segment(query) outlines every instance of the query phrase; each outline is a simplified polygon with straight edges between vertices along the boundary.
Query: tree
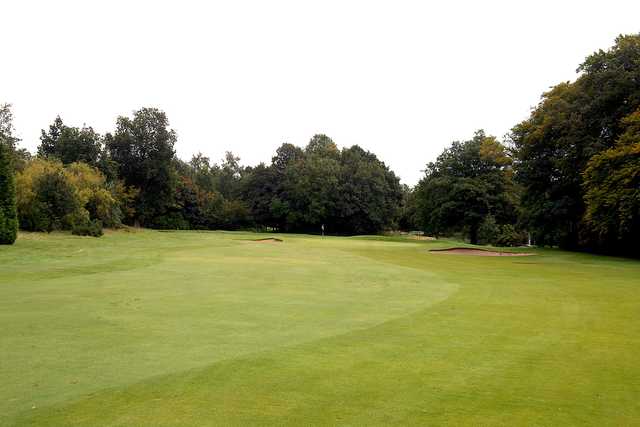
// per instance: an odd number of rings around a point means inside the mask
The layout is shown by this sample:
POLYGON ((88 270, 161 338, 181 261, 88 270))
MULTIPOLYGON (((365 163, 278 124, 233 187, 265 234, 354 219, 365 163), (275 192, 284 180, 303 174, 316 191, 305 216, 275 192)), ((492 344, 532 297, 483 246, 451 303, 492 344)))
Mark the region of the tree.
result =
POLYGON ((278 195, 279 185, 277 167, 267 167, 264 163, 260 163, 259 165, 251 169, 246 178, 241 192, 242 198, 247 204, 253 218, 256 223, 263 226, 275 228, 279 228, 282 224, 282 218, 278 215, 272 209, 274 202, 279 201, 278 195))
POLYGON ((324 223, 326 231, 336 231, 338 213, 339 183, 341 167, 339 160, 340 153, 334 143, 327 137, 323 135, 315 135, 305 149, 305 156, 303 160, 299 161, 287 168, 283 180, 283 190, 280 200, 285 203, 288 208, 287 219, 287 226, 301 231, 319 231, 324 223))
POLYGON ((585 222, 585 188, 583 184, 583 174, 591 157, 614 146, 622 131, 621 120, 640 107, 640 35, 618 37, 614 46, 606 51, 599 51, 588 57, 578 70, 581 74, 574 83, 561 83, 543 95, 541 102, 532 112, 530 117, 513 128, 510 138, 513 144, 516 159, 515 168, 517 181, 523 186, 522 209, 522 221, 532 233, 534 240, 537 244, 559 245, 565 248, 575 249, 592 243, 580 239, 588 228, 585 222))
POLYGON ((514 189, 510 182, 511 175, 509 169, 511 161, 504 147, 494 137, 485 135, 483 130, 476 132, 473 139, 463 142, 456 141, 438 157, 436 161, 428 164, 424 177, 417 186, 416 197, 418 215, 425 231, 436 236, 453 231, 464 231, 472 244, 477 244, 479 229, 486 216, 492 215, 498 223, 510 223, 515 221, 516 215, 515 197, 511 193, 514 189))
POLYGON ((391 226, 396 217, 402 193, 398 178, 374 154, 355 146, 340 151, 332 140, 325 135, 315 135, 304 150, 286 142, 278 148, 270 166, 261 164, 254 168, 245 169, 241 195, 251 212, 253 220, 260 226, 272 227, 284 231, 310 231, 319 232, 323 224, 327 232, 352 234, 377 232, 391 226))
POLYGON ((372 153, 366 151, 357 145, 341 151, 341 173, 338 192, 339 196, 336 229, 341 231, 359 234, 375 233, 390 225, 396 217, 403 196, 399 181, 393 172, 372 153))
POLYGON ((14 144, 16 140, 13 136, 12 116, 10 104, 4 104, 0 106, 0 244, 13 244, 17 238, 18 222, 17 217, 16 196, 15 173, 13 162, 13 158, 14 144))
POLYGON ((316 156, 328 158, 338 159, 340 155, 340 152, 337 147, 333 140, 326 135, 322 134, 315 134, 311 139, 305 148, 305 153, 309 156, 316 156))
POLYGON ((90 127, 86 127, 79 128, 66 126, 63 122, 59 115, 57 116, 53 124, 49 126, 49 131, 42 130, 40 139, 41 143, 38 149, 38 155, 47 158, 54 158, 59 160, 64 164, 68 164, 76 162, 83 162, 95 166, 99 165, 102 148, 101 136, 90 127))
POLYGON ((106 145, 111 159, 117 164, 119 176, 123 179, 126 185, 140 190, 136 202, 136 211, 137 219, 142 226, 153 226, 157 223, 167 224, 166 219, 160 217, 166 215, 175 202, 175 192, 177 177, 173 161, 174 155, 174 145, 177 139, 174 131, 169 128, 169 123, 165 113, 155 108, 143 108, 133 113, 133 118, 123 117, 118 117, 115 132, 106 136, 106 145))
POLYGON ((13 156, 14 170, 18 172, 22 171, 28 164, 32 160, 33 156, 31 154, 27 149, 23 148, 18 148, 14 146, 13 152, 13 156))
POLYGON ((38 223, 34 222, 37 226, 36 231, 51 231, 55 230, 70 229, 79 221, 84 222, 89 219, 80 209, 81 204, 73 187, 65 175, 61 167, 56 167, 37 177, 34 183, 35 203, 37 219, 43 222, 38 223))
POLYGON ((634 251, 640 236, 640 108, 623 120, 621 124, 625 131, 618 140, 616 146, 593 156, 589 161, 583 174, 584 180, 583 185, 585 192, 584 198, 586 207, 585 218, 589 231, 595 235, 596 247, 611 252, 624 253, 634 251))
MULTIPOLYGON (((268 212, 267 216, 271 219, 264 224, 283 230, 292 230, 298 228, 302 214, 294 209, 293 195, 292 195, 301 172, 300 166, 304 164, 305 153, 301 148, 289 143, 283 143, 276 151, 275 155, 272 159, 272 163, 269 169, 269 173, 262 182, 267 187, 262 189, 262 197, 266 199, 263 203, 264 207, 268 212)), ((256 218, 258 221, 259 215, 256 218)))
POLYGON ((304 151, 300 148, 292 144, 284 143, 276 150, 276 155, 272 159, 272 165, 278 173, 282 174, 289 167, 293 165, 304 158, 304 151))
POLYGON ((109 227, 114 227, 120 225, 123 217, 122 201, 118 199, 119 195, 111 183, 108 183, 104 175, 96 168, 85 163, 78 162, 65 166, 64 173, 68 181, 74 189, 80 207, 86 211, 90 220, 99 220, 102 225, 109 227))
POLYGON ((227 151, 223 160, 217 172, 217 190, 225 199, 229 200, 237 198, 239 196, 240 186, 240 181, 242 177, 243 168, 240 165, 240 158, 236 156, 231 152, 227 151))
POLYGON ((402 200, 399 208, 397 220, 399 230, 411 231, 420 229, 418 223, 418 217, 416 197, 416 191, 405 184, 401 184, 402 196, 402 200))
POLYGON ((218 175, 220 169, 218 165, 210 163, 210 159, 201 153, 198 153, 192 157, 191 161, 186 165, 185 174, 200 188, 206 191, 215 192, 218 186, 218 175))
POLYGON ((80 162, 64 166, 59 160, 49 160, 38 158, 28 163, 24 170, 17 174, 18 192, 17 197, 18 213, 21 229, 35 231, 72 230, 76 227, 83 227, 98 224, 110 227, 118 226, 126 212, 127 204, 131 195, 121 183, 107 182, 105 177, 97 168, 80 162))

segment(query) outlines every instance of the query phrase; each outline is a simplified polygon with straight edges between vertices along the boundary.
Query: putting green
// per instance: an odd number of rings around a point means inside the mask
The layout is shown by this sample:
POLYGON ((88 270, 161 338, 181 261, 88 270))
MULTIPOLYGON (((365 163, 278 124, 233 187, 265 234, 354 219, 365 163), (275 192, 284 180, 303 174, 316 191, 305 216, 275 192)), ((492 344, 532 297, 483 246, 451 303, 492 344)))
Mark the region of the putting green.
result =
POLYGON ((151 232, 109 233, 99 240, 59 234, 22 234, 15 247, 0 247, 0 379, 0 425, 173 425, 322 424, 327 425, 417 424, 565 424, 633 424, 640 416, 640 368, 635 360, 640 348, 640 262, 556 251, 538 251, 532 257, 471 257, 428 253, 448 243, 384 238, 341 238, 280 235, 284 242, 256 242, 272 236, 246 233, 151 232))

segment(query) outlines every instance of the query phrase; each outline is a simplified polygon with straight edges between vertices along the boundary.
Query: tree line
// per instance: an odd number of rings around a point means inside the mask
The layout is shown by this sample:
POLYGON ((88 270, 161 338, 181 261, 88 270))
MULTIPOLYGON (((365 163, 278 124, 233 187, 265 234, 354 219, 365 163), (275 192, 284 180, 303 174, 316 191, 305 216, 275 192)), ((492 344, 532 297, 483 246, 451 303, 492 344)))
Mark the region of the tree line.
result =
POLYGON ((575 82, 563 82, 546 91, 527 119, 515 125, 502 141, 480 130, 469 140, 453 142, 435 161, 427 164, 423 178, 413 189, 400 184, 398 177, 373 154, 357 146, 341 149, 326 135, 314 135, 305 147, 282 143, 269 164, 244 167, 231 151, 218 164, 199 153, 186 162, 175 156, 176 133, 170 128, 166 114, 156 108, 144 108, 117 119, 114 131, 101 136, 90 127, 71 127, 58 116, 48 130, 43 130, 36 155, 17 148, 8 104, 0 107, 0 241, 13 242, 18 225, 25 230, 72 230, 78 234, 100 234, 102 226, 114 227, 123 224, 170 229, 232 229, 253 228, 292 232, 318 232, 323 226, 328 233, 345 234, 375 233, 390 229, 421 230, 435 236, 458 234, 475 243, 509 246, 527 243, 612 253, 637 254, 636 243, 640 238, 640 35, 619 36, 612 48, 589 55, 578 68, 575 82))
MULTIPOLYGON (((11 155, 2 157, 15 173, 15 217, 21 229, 31 231, 71 230, 77 234, 101 235, 103 226, 116 227, 125 224, 161 229, 266 229, 291 232, 318 232, 322 229, 335 234, 375 233, 394 226, 403 192, 398 177, 372 153, 357 146, 340 149, 327 135, 315 135, 303 149, 287 142, 278 148, 270 164, 262 163, 254 167, 241 165, 239 158, 229 151, 220 163, 213 163, 199 152, 188 161, 181 160, 175 155, 176 132, 170 128, 166 113, 154 108, 141 108, 130 117, 122 116, 117 119, 114 131, 103 135, 86 126, 79 128, 68 125, 58 116, 46 130, 42 130, 36 155, 16 147, 16 140, 8 129, 3 145, 11 155)), ((7 124, 11 118, 9 106, 4 105, 7 124)), ((14 188, 7 180, 6 186, 14 188)))

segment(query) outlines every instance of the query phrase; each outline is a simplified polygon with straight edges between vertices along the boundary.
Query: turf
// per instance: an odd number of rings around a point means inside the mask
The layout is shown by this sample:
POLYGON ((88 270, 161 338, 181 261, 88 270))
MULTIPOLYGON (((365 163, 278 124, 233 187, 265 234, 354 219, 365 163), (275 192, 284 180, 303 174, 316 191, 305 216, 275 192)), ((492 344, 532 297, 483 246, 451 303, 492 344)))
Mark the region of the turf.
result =
POLYGON ((88 426, 235 425, 633 425, 640 419, 640 261, 542 249, 533 257, 477 257, 428 253, 432 250, 452 243, 379 238, 344 238, 279 235, 283 242, 256 242, 272 236, 246 233, 144 232, 112 232, 99 239, 57 234, 21 234, 16 246, 0 248, 0 425, 84 425, 88 426))

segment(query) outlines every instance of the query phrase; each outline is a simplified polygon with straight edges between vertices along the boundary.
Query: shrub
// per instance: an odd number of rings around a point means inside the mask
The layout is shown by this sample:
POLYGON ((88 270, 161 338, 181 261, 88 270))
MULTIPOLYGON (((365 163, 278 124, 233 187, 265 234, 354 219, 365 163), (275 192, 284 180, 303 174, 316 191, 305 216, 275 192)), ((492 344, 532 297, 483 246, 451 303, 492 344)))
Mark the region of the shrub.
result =
POLYGON ((78 225, 74 225, 72 229, 72 235, 83 236, 101 237, 103 234, 102 222, 99 220, 94 220, 78 225))
POLYGON ((224 200, 222 206, 222 216, 221 220, 223 228, 230 229, 240 229, 248 227, 252 225, 249 211, 246 205, 242 201, 236 200, 224 200))
POLYGON ((517 230, 512 224, 506 224, 499 226, 499 232, 493 244, 496 246, 519 246, 527 242, 527 237, 525 233, 517 230))
POLYGON ((73 188, 64 175, 61 170, 53 170, 40 176, 35 180, 34 191, 36 195, 36 200, 44 214, 48 219, 45 231, 49 232, 54 230, 69 229, 73 224, 76 215, 80 215, 77 211, 80 207, 79 201, 73 188))
POLYGON ((480 244, 488 244, 496 246, 518 246, 526 243, 527 239, 526 233, 518 230, 511 224, 497 224, 495 218, 489 214, 481 224, 478 231, 479 241, 480 244))
POLYGON ((483 245, 490 244, 494 244, 500 231, 500 226, 496 222, 495 218, 491 215, 487 215, 484 219, 480 226, 478 230, 478 243, 483 245))
POLYGON ((110 227, 118 226, 121 222, 128 199, 134 192, 118 184, 108 184, 103 174, 95 168, 83 163, 75 163, 65 166, 58 161, 37 159, 28 163, 24 170, 17 175, 18 205, 18 215, 21 227, 26 230, 37 231, 68 230, 84 226, 91 220, 98 220, 103 224, 110 227))
POLYGON ((122 212, 115 194, 112 190, 112 186, 107 185, 105 176, 97 169, 85 163, 72 163, 65 167, 64 172, 67 178, 75 190, 77 196, 82 207, 87 210, 92 219, 97 219, 107 226, 113 227, 121 223, 122 217, 122 212))
POLYGON ((170 212, 166 214, 155 218, 151 224, 153 227, 162 230, 186 230, 190 228, 188 222, 184 218, 180 212, 170 212))

